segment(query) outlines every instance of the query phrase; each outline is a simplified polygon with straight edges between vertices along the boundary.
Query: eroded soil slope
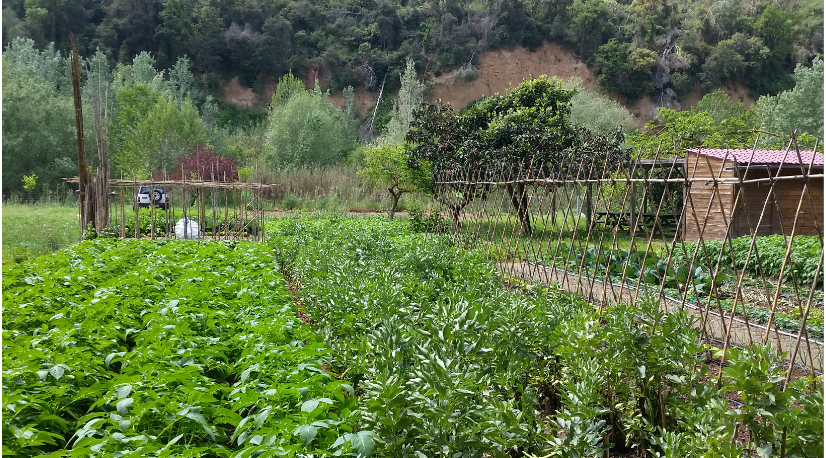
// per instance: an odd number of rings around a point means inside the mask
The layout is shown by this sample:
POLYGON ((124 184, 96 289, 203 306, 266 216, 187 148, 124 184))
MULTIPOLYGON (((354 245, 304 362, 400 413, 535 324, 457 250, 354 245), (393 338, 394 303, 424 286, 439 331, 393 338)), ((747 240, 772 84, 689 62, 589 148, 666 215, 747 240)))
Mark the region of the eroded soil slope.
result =
MULTIPOLYGON (((509 49, 490 50, 482 54, 479 60, 479 77, 469 83, 455 77, 456 71, 445 72, 432 80, 428 100, 440 99, 458 109, 462 108, 472 101, 484 95, 503 94, 524 80, 542 75, 552 76, 567 81, 578 80, 581 87, 590 89, 596 87, 595 75, 575 53, 555 43, 546 42, 532 52, 520 46, 509 49)), ((275 89, 274 83, 267 84, 261 94, 240 85, 236 77, 224 86, 223 100, 240 106, 265 108, 275 89)), ((611 96, 627 107, 637 120, 637 124, 641 127, 656 114, 656 103, 648 96, 644 96, 631 105, 620 96, 611 96)), ((371 114, 376 104, 377 92, 368 92, 360 87, 355 90, 355 100, 362 118, 371 114)), ((722 87, 734 100, 742 102, 749 106, 755 103, 743 87, 722 87)), ((695 106, 703 94, 698 84, 693 92, 680 100, 680 108, 685 109, 695 106)), ((311 68, 304 84, 313 88, 316 77, 322 85, 326 83, 327 75, 317 68, 311 68)), ((330 102, 341 108, 346 101, 339 91, 330 95, 330 102)))

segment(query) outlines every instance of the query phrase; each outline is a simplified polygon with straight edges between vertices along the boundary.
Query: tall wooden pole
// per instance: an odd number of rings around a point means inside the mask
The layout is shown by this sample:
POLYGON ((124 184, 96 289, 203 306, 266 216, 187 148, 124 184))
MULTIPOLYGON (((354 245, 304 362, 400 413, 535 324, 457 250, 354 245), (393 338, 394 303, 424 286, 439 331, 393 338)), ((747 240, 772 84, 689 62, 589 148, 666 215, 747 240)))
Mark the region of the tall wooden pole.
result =
POLYGON ((89 222, 94 220, 94 212, 91 177, 85 151, 82 106, 82 100, 80 84, 79 55, 76 47, 73 33, 70 33, 70 40, 72 48, 72 56, 71 77, 73 89, 76 124, 78 166, 79 188, 79 195, 81 214, 80 227, 81 225, 81 233, 85 232, 89 222))

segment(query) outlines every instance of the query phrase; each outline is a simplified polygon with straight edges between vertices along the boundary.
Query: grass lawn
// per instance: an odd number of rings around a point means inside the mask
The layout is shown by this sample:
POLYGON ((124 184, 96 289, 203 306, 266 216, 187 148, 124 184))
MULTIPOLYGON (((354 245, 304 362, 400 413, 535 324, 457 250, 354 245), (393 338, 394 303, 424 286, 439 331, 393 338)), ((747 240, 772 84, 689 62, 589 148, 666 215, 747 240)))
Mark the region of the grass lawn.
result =
MULTIPOLYGON (((504 214, 493 216, 470 217, 462 222, 461 229, 465 239, 477 247, 489 251, 496 259, 507 260, 552 261, 558 252, 566 252, 572 244, 576 247, 587 245, 601 246, 607 249, 614 245, 617 249, 629 249, 632 241, 628 231, 618 231, 615 236, 611 230, 606 230, 597 225, 589 236, 584 218, 577 219, 569 216, 566 220, 561 213, 553 224, 548 217, 532 219, 533 233, 529 236, 520 233, 518 219, 513 215, 504 214)), ((651 252, 664 255, 674 236, 672 232, 665 234, 665 243, 662 235, 658 233, 651 239, 651 252)), ((649 234, 640 229, 634 237, 633 244, 638 250, 645 251, 649 234)))
POLYGON ((78 207, 52 204, 27 205, 6 204, 2 205, 2 264, 18 263, 77 243, 79 238, 78 207))

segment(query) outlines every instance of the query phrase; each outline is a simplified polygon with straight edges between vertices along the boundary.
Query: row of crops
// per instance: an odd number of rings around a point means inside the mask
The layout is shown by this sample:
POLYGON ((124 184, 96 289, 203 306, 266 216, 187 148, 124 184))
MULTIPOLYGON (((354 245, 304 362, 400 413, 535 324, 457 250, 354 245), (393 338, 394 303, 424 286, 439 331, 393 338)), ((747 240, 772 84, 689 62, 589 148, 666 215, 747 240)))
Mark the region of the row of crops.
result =
POLYGON ((254 243, 96 239, 3 272, 3 454, 25 456, 131 456, 316 457, 325 456, 436 457, 597 457, 606 449, 625 455, 736 457, 747 455, 823 456, 823 397, 819 380, 801 377, 782 390, 785 367, 780 356, 767 347, 731 351, 718 383, 712 349, 700 344, 690 316, 680 313, 665 315, 652 303, 613 307, 598 314, 590 304, 557 289, 528 285, 507 288, 481 253, 458 251, 447 239, 413 233, 405 222, 335 217, 306 217, 269 223, 267 245, 254 243), (301 312, 285 287, 285 278, 296 292, 301 312))
MULTIPOLYGON (((666 253, 658 254, 652 250, 599 248, 595 246, 573 247, 546 264, 578 273, 581 265, 585 276, 641 289, 650 295, 658 295, 661 288, 665 296, 680 301, 685 296, 686 300, 700 306, 719 306, 729 312, 734 305, 734 295, 726 292, 733 289, 741 274, 745 273, 741 286, 761 293, 762 306, 738 303, 738 310, 745 308, 751 321, 766 324, 770 316, 767 299, 762 294, 767 287, 772 295, 779 280, 788 242, 781 234, 756 238, 754 248, 750 236, 733 239, 730 244, 715 240, 702 243, 685 243, 674 247, 670 264, 666 253), (712 284, 717 287, 712 292, 712 284)), ((793 240, 788 263, 783 271, 781 293, 790 297, 807 296, 812 287, 822 285, 822 275, 818 276, 818 262, 823 253, 817 236, 798 236, 793 240)), ((809 335, 821 340, 824 334, 822 292, 815 290, 815 305, 809 313, 806 326, 809 335)), ((788 310, 777 311, 772 320, 783 330, 797 333, 800 326, 800 308, 795 305, 788 310)))
POLYGON ((270 455, 291 456, 322 446, 330 452, 369 451, 374 444, 367 434, 356 432, 351 413, 357 403, 351 386, 326 374, 320 366, 330 351, 310 329, 300 323, 271 250, 260 244, 97 240, 3 271, 3 456, 101 456, 254 456, 265 451, 270 455))
POLYGON ((448 238, 411 234, 404 223, 340 219, 288 219, 267 227, 285 274, 300 287, 300 298, 315 322, 315 328, 332 349, 331 368, 354 385, 359 398, 359 425, 374 432, 381 444, 375 453, 384 457, 410 456, 427 457, 531 456, 596 457, 609 447, 614 455, 739 457, 749 453, 761 456, 823 456, 823 391, 810 391, 811 378, 800 378, 782 391, 785 368, 782 359, 768 347, 731 351, 718 383, 719 366, 712 361, 714 351, 700 343, 691 317, 683 313, 664 315, 654 303, 613 307, 599 316, 591 305, 558 290, 531 286, 506 289, 481 253, 464 253, 452 248, 448 238))

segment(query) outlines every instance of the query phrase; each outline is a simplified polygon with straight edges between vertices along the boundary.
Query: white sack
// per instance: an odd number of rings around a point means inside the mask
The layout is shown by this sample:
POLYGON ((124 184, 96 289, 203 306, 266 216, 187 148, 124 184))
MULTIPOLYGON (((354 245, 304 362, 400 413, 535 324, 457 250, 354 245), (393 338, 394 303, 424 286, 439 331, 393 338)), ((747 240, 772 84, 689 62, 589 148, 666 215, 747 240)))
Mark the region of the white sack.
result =
POLYGON ((176 238, 181 239, 185 238, 188 239, 197 239, 199 236, 199 225, 197 221, 187 218, 186 221, 182 217, 176 224, 174 229, 176 238), (186 227, 186 235, 183 233, 186 227), (185 225, 188 224, 188 227, 185 225))

